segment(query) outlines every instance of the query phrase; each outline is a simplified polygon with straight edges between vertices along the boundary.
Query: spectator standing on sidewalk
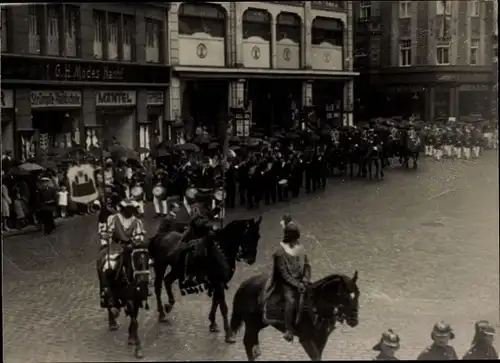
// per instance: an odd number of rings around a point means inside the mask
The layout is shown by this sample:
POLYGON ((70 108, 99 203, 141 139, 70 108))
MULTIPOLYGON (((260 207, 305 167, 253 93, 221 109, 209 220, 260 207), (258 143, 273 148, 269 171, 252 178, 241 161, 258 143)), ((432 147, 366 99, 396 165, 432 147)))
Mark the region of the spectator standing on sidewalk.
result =
POLYGON ((391 329, 387 330, 389 331, 383 333, 378 344, 373 347, 373 350, 380 352, 374 360, 385 360, 383 361, 392 360, 399 360, 395 355, 396 351, 400 348, 400 339, 398 335, 391 329))
POLYGON ((434 325, 433 329, 431 333, 431 338, 434 342, 424 350, 417 358, 417 360, 458 360, 458 358, 455 349, 448 343, 456 337, 450 325, 440 321, 434 325))
POLYGON ((9 231, 10 229, 7 224, 7 222, 10 217, 10 212, 12 201, 9 195, 9 191, 5 183, 4 182, 4 172, 2 169, 1 175, 2 183, 1 187, 2 197, 2 231, 9 231))
POLYGON ((28 223, 27 222, 27 215, 28 207, 26 202, 22 197, 19 191, 17 191, 13 205, 14 215, 15 213, 16 223, 15 228, 17 229, 21 229, 25 227, 28 223))
POLYGON ((56 227, 54 217, 56 211, 58 194, 56 190, 51 185, 51 180, 46 177, 41 178, 41 183, 40 188, 38 194, 38 220, 43 226, 44 231, 45 235, 51 234, 56 227))
POLYGON ((493 343, 495 332, 495 328, 487 321, 484 320, 476 322, 475 327, 475 333, 470 349, 466 353, 463 358, 463 360, 468 360, 491 359, 498 360, 499 358, 495 348, 493 347, 493 343))
POLYGON ((58 201, 59 213, 62 218, 66 218, 67 216, 68 196, 68 192, 66 187, 62 185, 58 193, 58 201))

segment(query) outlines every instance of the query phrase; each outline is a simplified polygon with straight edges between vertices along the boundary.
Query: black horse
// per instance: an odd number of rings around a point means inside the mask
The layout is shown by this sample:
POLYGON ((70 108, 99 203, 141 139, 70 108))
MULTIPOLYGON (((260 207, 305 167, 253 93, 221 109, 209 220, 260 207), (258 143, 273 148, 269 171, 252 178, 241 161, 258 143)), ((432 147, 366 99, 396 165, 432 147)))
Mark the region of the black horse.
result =
POLYGON ((142 247, 137 247, 133 249, 124 248, 120 245, 114 244, 103 250, 97 264, 98 272, 98 276, 105 291, 103 305, 107 308, 108 314, 108 323, 110 331, 116 331, 118 327, 117 319, 120 313, 121 308, 124 308, 125 314, 130 317, 130 324, 128 330, 128 345, 135 345, 135 357, 142 358, 143 354, 140 340, 138 336, 138 316, 140 308, 149 309, 147 302, 148 295, 149 275, 149 253, 147 249, 142 247))
MULTIPOLYGON (((172 289, 173 283, 181 278, 184 268, 194 265, 195 275, 204 277, 208 287, 208 292, 212 297, 212 303, 209 317, 211 333, 219 331, 216 321, 216 312, 219 305, 224 322, 224 327, 227 342, 231 337, 229 328, 228 309, 225 299, 225 290, 235 271, 236 261, 241 259, 251 265, 256 261, 258 242, 260 238, 260 225, 262 217, 256 220, 250 219, 232 221, 222 229, 208 234, 205 236, 187 243, 181 241, 182 235, 176 232, 169 232, 152 240, 150 244, 150 252, 154 262, 155 279, 154 286, 160 322, 166 322, 166 314, 171 311, 175 303, 175 299, 172 289), (197 253, 191 261, 190 266, 185 266, 186 250, 190 249, 202 250, 202 253, 197 253), (168 304, 163 305, 161 296, 163 280, 168 297, 168 304), (172 267, 165 277, 165 274, 168 266, 172 267)), ((188 293, 197 292, 203 292, 202 285, 192 288, 188 293)))
POLYGON ((368 175, 369 179, 372 180, 374 175, 373 174, 373 166, 375 166, 375 178, 381 181, 384 177, 384 170, 383 151, 381 145, 370 140, 365 140, 363 147, 363 154, 362 163, 363 173, 365 176, 368 175))
MULTIPOLYGON (((357 284, 358 274, 356 270, 353 279, 343 275, 331 275, 309 285, 299 312, 300 316, 295 326, 294 334, 298 337, 301 344, 311 360, 321 360, 322 354, 330 334, 335 328, 336 322, 345 323, 354 328, 358 324, 359 290, 357 284)), ((264 306, 262 299, 269 276, 265 273, 250 278, 243 282, 236 292, 233 303, 233 310, 231 320, 231 329, 234 335, 245 322, 245 332, 243 341, 249 361, 255 360, 260 354, 259 341, 258 335, 260 331, 270 325, 283 332, 285 331, 283 303, 282 299, 269 300, 264 306)))

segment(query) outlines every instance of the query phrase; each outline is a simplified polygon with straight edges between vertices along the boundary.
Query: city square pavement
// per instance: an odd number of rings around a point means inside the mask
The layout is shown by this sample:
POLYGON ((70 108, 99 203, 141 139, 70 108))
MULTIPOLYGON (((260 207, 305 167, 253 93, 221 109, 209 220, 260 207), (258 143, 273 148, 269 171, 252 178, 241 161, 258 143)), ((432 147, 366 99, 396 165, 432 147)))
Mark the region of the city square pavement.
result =
MULTIPOLYGON (((382 331, 392 327, 401 337, 400 359, 414 359, 430 341, 430 331, 435 321, 443 319, 452 325, 457 337, 453 343, 460 357, 464 354, 473 336, 473 322, 485 318, 497 326, 499 317, 498 180, 498 160, 495 152, 488 152, 478 161, 451 160, 423 161, 418 171, 395 169, 389 171, 383 182, 331 180, 326 192, 301 196, 300 201, 263 208, 259 211, 237 210, 230 218, 242 218, 261 214, 263 218, 258 260, 253 266, 239 265, 228 292, 229 306, 237 287, 245 278, 270 269, 271 255, 281 237, 280 217, 289 211, 302 228, 302 242, 308 250, 313 269, 313 280, 334 272, 349 274, 359 271, 360 301, 360 324, 357 328, 340 327, 331 335, 323 359, 370 359, 376 355, 371 349, 378 340, 382 331)), ((93 361, 120 361, 133 359, 132 349, 126 345, 127 320, 120 318, 121 326, 118 332, 108 332, 105 310, 99 308, 95 263, 98 247, 96 216, 86 216, 62 224, 52 236, 44 237, 39 233, 6 238, 3 247, 3 266, 4 350, 6 362, 93 361)), ((208 327, 209 298, 205 295, 182 297, 176 287, 177 302, 167 324, 158 324, 154 297, 150 299, 151 311, 141 311, 140 332, 144 346, 145 360, 246 360, 240 331, 236 345, 224 344, 223 333, 210 333, 208 327)), ((287 344, 278 331, 268 328, 261 333, 262 360, 308 359, 298 343, 287 344)), ((150 235, 155 233, 157 221, 147 217, 146 225, 150 235)))

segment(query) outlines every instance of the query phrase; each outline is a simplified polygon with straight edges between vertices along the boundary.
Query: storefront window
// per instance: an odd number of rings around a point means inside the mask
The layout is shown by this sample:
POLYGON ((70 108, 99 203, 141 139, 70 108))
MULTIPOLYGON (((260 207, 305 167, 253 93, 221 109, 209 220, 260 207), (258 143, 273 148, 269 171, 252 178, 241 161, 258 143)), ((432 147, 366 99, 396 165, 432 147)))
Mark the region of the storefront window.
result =
POLYGON ((7 9, 2 8, 1 11, 1 51, 3 52, 7 51, 7 41, 8 37, 7 28, 7 9))

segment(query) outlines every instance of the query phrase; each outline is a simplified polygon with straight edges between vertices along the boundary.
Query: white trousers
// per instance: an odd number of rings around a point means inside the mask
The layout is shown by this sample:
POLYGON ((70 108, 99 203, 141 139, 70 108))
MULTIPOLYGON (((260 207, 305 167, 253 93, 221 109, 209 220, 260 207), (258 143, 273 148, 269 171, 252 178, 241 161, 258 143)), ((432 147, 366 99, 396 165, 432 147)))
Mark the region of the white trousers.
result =
POLYGON ((153 197, 153 201, 155 213, 157 214, 161 214, 165 215, 168 213, 167 204, 167 200, 161 200, 156 197, 153 197))
POLYGON ((453 153, 453 150, 451 145, 444 145, 443 148, 444 152, 444 156, 448 157, 452 157, 453 153))
POLYGON ((434 146, 432 145, 425 145, 425 155, 428 156, 433 156, 434 154, 434 146))
POLYGON ((472 153, 472 149, 469 147, 463 147, 462 150, 462 154, 463 152, 464 159, 469 160, 471 159, 472 153))
POLYGON ((460 159, 462 156, 462 147, 455 147, 454 145, 453 149, 453 153, 456 157, 460 159))
POLYGON ((139 200, 138 202, 137 200, 138 206, 138 210, 139 214, 143 215, 144 213, 144 202, 143 200, 139 200))
POLYGON ((443 150, 440 148, 435 148, 434 151, 434 158, 438 161, 442 158, 443 154, 443 150))
POLYGON ((478 158, 480 155, 481 147, 479 146, 474 146, 472 149, 473 157, 478 158))

